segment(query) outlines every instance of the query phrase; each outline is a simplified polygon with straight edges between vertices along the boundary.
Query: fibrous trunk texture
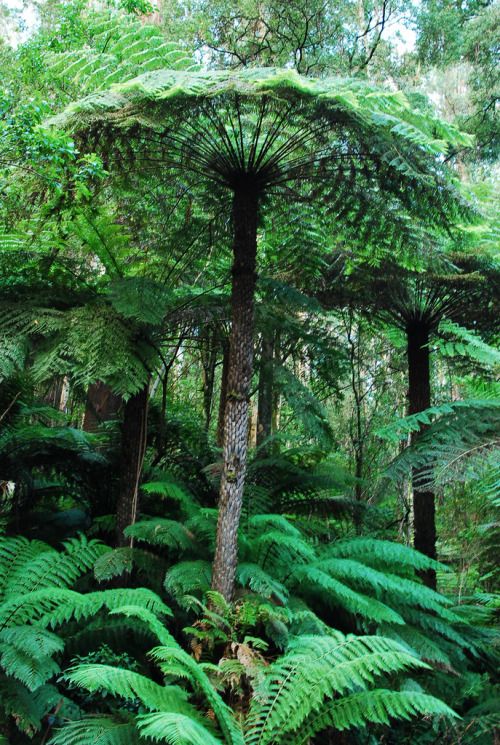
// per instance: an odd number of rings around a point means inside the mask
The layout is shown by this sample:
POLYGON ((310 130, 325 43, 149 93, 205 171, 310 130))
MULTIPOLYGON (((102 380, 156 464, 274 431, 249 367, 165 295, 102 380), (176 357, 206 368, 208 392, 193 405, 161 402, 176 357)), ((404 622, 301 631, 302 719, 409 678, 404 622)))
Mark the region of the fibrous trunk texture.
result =
POLYGON ((120 478, 119 491, 116 512, 116 532, 115 541, 117 546, 128 546, 131 542, 124 534, 124 529, 135 522, 138 510, 138 494, 147 438, 147 422, 149 390, 147 385, 128 399, 124 407, 122 430, 120 465, 120 478))
MULTIPOLYGON (((409 414, 415 414, 431 407, 430 372, 429 330, 427 322, 419 320, 408 324, 407 329, 408 368, 409 384, 409 414)), ((419 469, 414 469, 412 476, 413 484, 414 540, 414 546, 417 550, 431 558, 436 559, 435 497, 432 489, 424 483, 419 469)), ((422 573, 422 578, 426 585, 435 589, 436 585, 436 576, 433 569, 422 573)))
POLYGON ((261 447, 260 454, 265 457, 269 452, 269 443, 266 443, 269 439, 272 433, 273 406, 274 348, 274 338, 272 333, 267 331, 263 333, 259 377, 258 400, 257 435, 257 446, 261 447))
POLYGON ((256 279, 258 196, 253 189, 243 186, 235 191, 233 202, 233 227, 234 231, 231 306, 232 316, 224 426, 223 465, 220 491, 216 546, 213 568, 212 587, 228 600, 232 598, 237 564, 238 534, 244 487, 247 449, 249 395, 253 366, 254 299, 256 279))

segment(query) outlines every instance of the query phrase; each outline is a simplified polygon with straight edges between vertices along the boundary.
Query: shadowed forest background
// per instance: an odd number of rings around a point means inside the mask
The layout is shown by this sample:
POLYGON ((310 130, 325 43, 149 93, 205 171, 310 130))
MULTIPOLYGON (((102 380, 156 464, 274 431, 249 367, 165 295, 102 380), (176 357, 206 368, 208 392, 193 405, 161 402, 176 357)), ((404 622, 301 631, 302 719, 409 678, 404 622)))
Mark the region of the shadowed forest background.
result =
POLYGON ((499 5, 441 0, 297 0, 62 2, 0 3, 0 745, 376 745, 497 745, 500 741, 498 515, 500 502, 498 104, 499 5))

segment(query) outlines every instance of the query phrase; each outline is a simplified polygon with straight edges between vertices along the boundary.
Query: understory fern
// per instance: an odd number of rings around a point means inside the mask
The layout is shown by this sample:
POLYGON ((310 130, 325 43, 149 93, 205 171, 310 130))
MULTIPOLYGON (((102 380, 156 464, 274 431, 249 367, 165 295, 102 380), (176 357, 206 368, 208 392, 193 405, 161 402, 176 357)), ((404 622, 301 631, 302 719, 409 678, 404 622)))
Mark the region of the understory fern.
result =
MULTIPOLYGON (((224 702, 201 665, 181 648, 161 627, 152 614, 131 607, 122 609, 125 614, 137 614, 154 629, 163 643, 149 653, 166 677, 162 685, 131 671, 106 666, 78 665, 65 674, 72 684, 91 692, 96 690, 138 704, 150 714, 138 714, 135 718, 136 734, 130 738, 133 743, 139 734, 172 745, 180 743, 224 743, 228 745, 258 745, 305 742, 304 731, 311 735, 330 726, 342 729, 361 726, 370 721, 385 723, 391 718, 407 718, 416 714, 453 716, 453 712, 441 701, 421 693, 386 691, 372 688, 375 679, 390 674, 427 667, 424 663, 395 642, 381 637, 354 637, 335 632, 325 636, 299 636, 291 640, 283 656, 269 666, 261 666, 247 719, 239 720, 224 702), (191 693, 206 700, 201 712, 189 702, 183 683, 187 683, 191 693), (213 712, 217 725, 216 730, 209 712, 213 712)), ((120 737, 128 730, 129 722, 120 724, 115 715, 106 720, 100 717, 96 723, 91 716, 86 734, 82 722, 68 723, 52 740, 53 745, 65 745, 70 742, 89 743, 97 731, 120 737)))

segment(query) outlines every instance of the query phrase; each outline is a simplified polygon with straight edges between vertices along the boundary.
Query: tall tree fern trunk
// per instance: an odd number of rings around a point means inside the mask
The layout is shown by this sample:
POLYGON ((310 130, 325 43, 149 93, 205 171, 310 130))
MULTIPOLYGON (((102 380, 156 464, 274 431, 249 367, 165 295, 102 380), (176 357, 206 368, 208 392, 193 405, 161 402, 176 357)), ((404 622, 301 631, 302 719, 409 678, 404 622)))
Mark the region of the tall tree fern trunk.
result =
POLYGON ((243 185, 234 192, 233 207, 233 226, 234 230, 231 303, 232 315, 224 425, 223 468, 221 481, 215 557, 214 558, 212 587, 228 600, 232 598, 237 564, 238 532, 242 504, 246 465, 248 428, 249 392, 252 378, 253 364, 254 299, 256 280, 257 228, 258 212, 258 193, 248 185, 243 185))
POLYGON ((87 432, 95 432, 102 423, 118 416, 118 414, 122 401, 121 397, 113 393, 110 387, 101 381, 97 381, 88 386, 83 424, 83 430, 87 432))
MULTIPOLYGON (((409 383, 409 414, 415 414, 431 407, 430 371, 429 325, 423 320, 408 323, 407 328, 408 373, 409 383)), ((435 560, 436 556, 435 496, 430 486, 426 486, 419 469, 414 469, 412 476, 413 484, 414 548, 435 560)), ((434 571, 430 570, 421 574, 426 585, 435 589, 436 585, 436 576, 434 571)))
POLYGON ((122 430, 120 465, 120 476, 119 491, 116 512, 116 530, 115 541, 117 546, 125 546, 131 542, 124 535, 124 529, 135 522, 138 510, 138 495, 147 438, 147 423, 149 386, 145 385, 142 389, 128 399, 124 407, 122 430))
MULTIPOLYGON (((269 439, 272 433, 273 404, 274 350, 274 340, 272 332, 264 331, 262 339, 262 348, 259 375, 258 400, 257 439, 257 447, 262 446, 264 442, 269 439)), ((269 444, 261 450, 261 455, 266 456, 269 451, 269 444)))

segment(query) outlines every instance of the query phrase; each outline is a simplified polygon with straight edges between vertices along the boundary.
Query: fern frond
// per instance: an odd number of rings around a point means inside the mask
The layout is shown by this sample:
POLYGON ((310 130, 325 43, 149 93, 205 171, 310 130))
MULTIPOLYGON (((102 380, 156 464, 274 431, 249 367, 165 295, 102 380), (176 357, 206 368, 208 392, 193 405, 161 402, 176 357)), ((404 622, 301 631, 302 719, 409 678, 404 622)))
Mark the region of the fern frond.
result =
POLYGON ((286 604, 288 596, 288 590, 283 584, 274 579, 257 564, 247 563, 242 563, 238 564, 236 578, 239 585, 243 587, 248 587, 253 591, 267 598, 276 598, 281 604, 286 604))
POLYGON ((15 717, 18 728, 32 737, 34 733, 41 729, 43 720, 55 706, 68 701, 55 686, 48 684, 42 686, 32 691, 21 685, 13 685, 12 679, 0 679, 0 705, 7 715, 15 717))
POLYGON ((298 584, 298 590, 305 592, 306 597, 311 588, 317 587, 321 588, 321 595, 325 602, 331 605, 343 607, 352 614, 379 622, 386 622, 398 624, 404 624, 403 618, 390 607, 375 599, 357 592, 333 577, 328 573, 322 570, 321 565, 310 565, 294 570, 291 581, 298 584))
POLYGON ((156 742, 165 743, 169 745, 222 745, 222 741, 214 736, 203 724, 190 717, 178 713, 166 712, 145 715, 138 718, 138 727, 142 736, 147 737, 156 742))
POLYGON ((178 602, 182 602, 182 596, 195 593, 204 593, 210 588, 212 567, 209 562, 201 560, 180 562, 169 569, 166 575, 164 584, 167 592, 173 596, 178 602))
POLYGON ((80 720, 69 722, 56 732, 49 741, 49 745, 97 745, 138 745, 141 741, 134 721, 109 716, 95 715, 88 715, 80 720))
POLYGON ((183 487, 174 481, 163 479, 160 481, 151 481, 141 485, 141 490, 145 493, 160 496, 177 504, 182 511, 184 517, 188 518, 193 516, 200 509, 192 495, 183 487))
POLYGON ((32 626, 3 627, 0 631, 0 664, 7 674, 21 681, 28 689, 33 690, 44 684, 59 671, 59 666, 51 659, 54 654, 63 650, 65 644, 56 635, 44 629, 39 629, 32 626))
POLYGON ((111 611, 126 605, 138 605, 159 615, 170 616, 172 612, 155 593, 145 588, 105 590, 83 594, 63 588, 52 587, 26 594, 13 596, 0 605, 0 623, 9 626, 23 625, 28 622, 34 623, 43 628, 54 628, 73 619, 78 621, 94 617, 99 611, 106 609, 111 611))
POLYGON ((438 347, 442 353, 448 356, 466 356, 478 362, 483 365, 494 369, 500 367, 500 350, 485 343, 477 333, 463 327, 458 324, 446 319, 439 324, 439 332, 447 338, 451 337, 451 340, 437 340, 438 347))
POLYGON ((164 546, 181 553, 193 547, 193 541, 192 536, 183 524, 176 521, 163 518, 152 518, 145 520, 141 520, 130 526, 125 529, 125 535, 150 544, 164 546))
POLYGON ((7 599, 15 596, 34 592, 43 588, 56 587, 65 588, 71 585, 85 572, 92 567, 95 561, 109 549, 96 540, 89 540, 83 535, 63 543, 65 550, 60 552, 39 541, 31 541, 21 538, 0 538, 0 565, 3 570, 0 575, 0 592, 7 599))
POLYGON ((443 571, 447 571, 448 567, 420 553, 414 549, 395 542, 361 537, 333 543, 325 553, 329 557, 337 556, 348 559, 360 559, 369 566, 390 568, 402 566, 411 568, 417 571, 432 569, 443 571))
POLYGON ((165 686, 159 685, 146 676, 122 668, 96 664, 78 664, 67 670, 64 676, 65 680, 77 687, 92 692, 105 692, 122 698, 128 701, 139 701, 143 706, 152 711, 164 710, 181 712, 186 710, 187 694, 180 687, 171 685, 165 686))
POLYGON ((157 25, 137 19, 132 15, 113 9, 108 11, 94 12, 87 16, 91 45, 74 51, 68 51, 47 53, 44 58, 54 80, 64 82, 65 90, 70 80, 77 92, 86 93, 102 89, 114 83, 124 82, 138 74, 164 67, 180 70, 198 69, 192 58, 167 39, 157 25))
POLYGON ((158 647, 152 650, 151 655, 152 659, 159 664, 163 672, 167 675, 175 675, 188 677, 195 690, 199 691, 207 700, 214 713, 222 733, 228 745, 244 745, 243 736, 234 718, 231 710, 213 687, 207 675, 196 661, 175 643, 171 643, 167 646, 158 647))
POLYGON ((291 642, 285 655, 272 664, 265 672, 263 683, 258 689, 251 705, 248 723, 247 745, 266 745, 275 741, 284 742, 286 736, 304 726, 310 717, 324 710, 325 705, 332 697, 359 689, 364 690, 373 683, 377 676, 407 669, 425 667, 424 663, 406 652, 396 643, 381 637, 364 637, 344 636, 338 632, 334 635, 322 637, 314 636, 299 636, 291 642))
POLYGON ((332 702, 328 709, 310 722, 300 732, 297 743, 306 744, 313 735, 330 727, 340 731, 357 727, 361 727, 369 723, 390 725, 391 719, 407 720, 415 716, 433 716, 453 718, 458 718, 457 714, 442 701, 432 696, 421 693, 377 689, 372 691, 354 693, 345 697, 338 702, 332 702))

